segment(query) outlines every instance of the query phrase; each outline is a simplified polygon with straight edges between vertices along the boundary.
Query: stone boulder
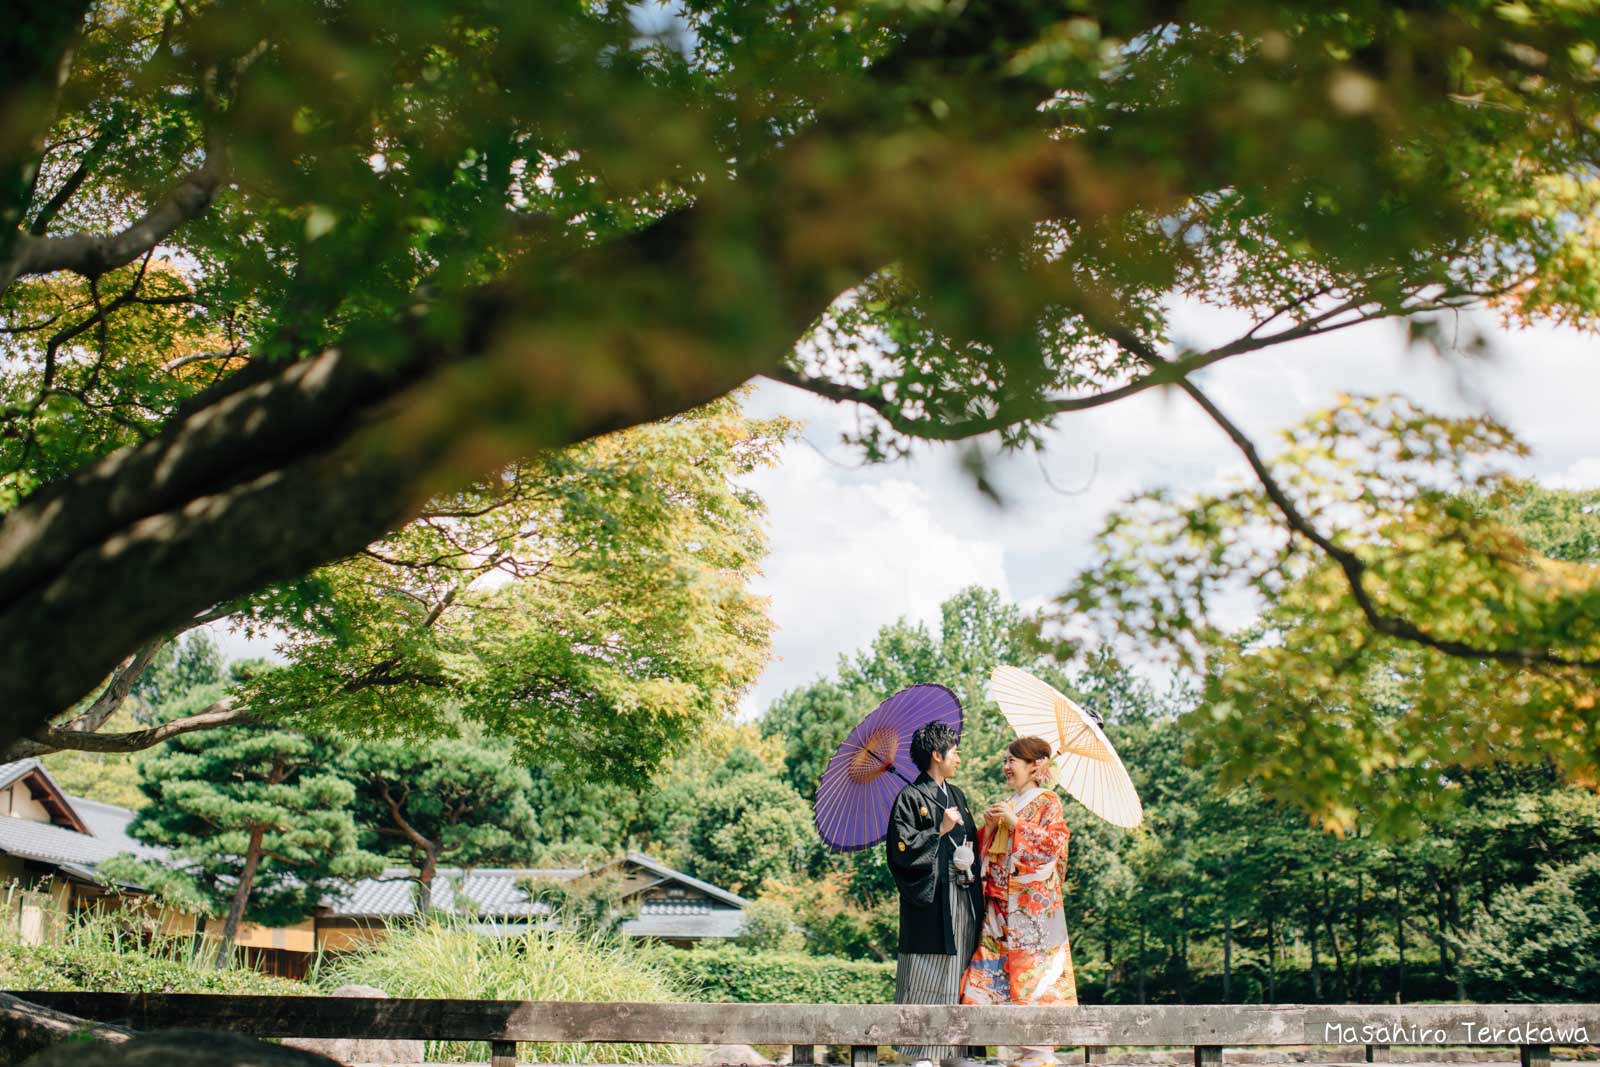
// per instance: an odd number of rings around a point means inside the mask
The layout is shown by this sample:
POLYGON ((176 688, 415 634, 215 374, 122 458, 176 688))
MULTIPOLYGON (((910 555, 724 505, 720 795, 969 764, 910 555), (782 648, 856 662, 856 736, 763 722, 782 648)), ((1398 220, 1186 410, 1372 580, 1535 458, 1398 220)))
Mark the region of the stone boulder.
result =
MULTIPOLYGON (((346 1067, 357 1065, 383 1065, 387 1067, 420 1064, 424 1061, 425 1046, 423 1041, 409 1040, 334 1039, 315 1039, 302 1038, 285 1040, 284 1046, 320 1054, 346 1067)), ((389 998, 385 991, 368 985, 342 985, 331 994, 338 997, 389 998)))
POLYGON ((25 1061, 24 1067, 335 1067, 334 1061, 312 1053, 226 1033, 191 1031, 166 1031, 140 1035, 120 1044, 67 1041, 25 1061))
POLYGON ((701 1057, 701 1064, 734 1065, 741 1067, 772 1067, 774 1061, 764 1056, 751 1046, 746 1044, 724 1044, 707 1047, 701 1057))
POLYGON ((0 1065, 20 1064, 30 1056, 60 1043, 69 1041, 82 1051, 86 1042, 122 1043, 132 1039, 133 1033, 123 1028, 96 1023, 60 1012, 5 994, 0 994, 0 1065))

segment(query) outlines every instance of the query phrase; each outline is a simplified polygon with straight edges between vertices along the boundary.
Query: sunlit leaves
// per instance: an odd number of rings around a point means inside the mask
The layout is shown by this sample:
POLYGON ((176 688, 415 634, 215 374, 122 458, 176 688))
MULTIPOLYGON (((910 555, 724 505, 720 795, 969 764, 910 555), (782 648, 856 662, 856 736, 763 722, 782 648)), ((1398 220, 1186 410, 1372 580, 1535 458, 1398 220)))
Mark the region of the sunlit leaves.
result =
POLYGON ((1600 656, 1600 569, 1592 549, 1600 532, 1595 496, 1539 490, 1507 479, 1503 464, 1522 449, 1507 430, 1487 420, 1434 418, 1404 402, 1352 400, 1290 431, 1272 468, 1316 527, 1361 558, 1363 587, 1381 612, 1411 619, 1431 638, 1509 654, 1508 660, 1455 655, 1377 633, 1351 596, 1349 578, 1317 549, 1280 528, 1278 512, 1257 487, 1178 499, 1150 493, 1114 514, 1100 537, 1102 560, 1083 574, 1063 603, 1143 645, 1207 672, 1205 703, 1189 717, 1201 755, 1216 762, 1229 782, 1256 781, 1269 795, 1305 806, 1332 828, 1348 830, 1362 811, 1395 826, 1448 793, 1457 769, 1499 762, 1554 764, 1575 781, 1600 782, 1600 691, 1593 668, 1517 661, 1518 650, 1533 650, 1580 664, 1600 656), (1249 631, 1234 633, 1245 601, 1265 610, 1249 631))
POLYGON ((302 594, 252 604, 253 625, 270 622, 286 631, 287 668, 260 676, 245 699, 264 715, 348 733, 415 736, 452 731, 459 715, 478 723, 548 766, 599 768, 640 781, 661 756, 698 728, 727 714, 765 663, 771 631, 765 601, 747 588, 765 550, 761 501, 741 484, 742 477, 773 461, 789 424, 747 419, 732 398, 681 418, 607 437, 507 469, 494 479, 431 501, 421 518, 352 559, 320 571, 302 594))

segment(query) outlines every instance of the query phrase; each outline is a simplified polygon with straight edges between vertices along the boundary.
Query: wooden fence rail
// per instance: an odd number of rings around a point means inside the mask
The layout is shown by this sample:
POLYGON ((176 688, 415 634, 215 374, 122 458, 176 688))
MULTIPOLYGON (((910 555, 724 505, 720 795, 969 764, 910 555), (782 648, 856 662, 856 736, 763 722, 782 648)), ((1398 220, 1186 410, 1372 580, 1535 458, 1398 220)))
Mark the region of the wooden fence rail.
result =
POLYGON ((1196 1005, 1044 1007, 998 1006, 550 1002, 21 991, 14 996, 83 1018, 142 1030, 178 1028, 225 1030, 260 1037, 411 1039, 490 1041, 495 1065, 511 1063, 515 1042, 633 1042, 689 1044, 786 1044, 794 1046, 796 1064, 812 1064, 817 1046, 851 1046, 853 1067, 872 1067, 883 1044, 1083 1046, 1090 1061, 1107 1046, 1191 1046, 1196 1067, 1215 1067, 1225 1047, 1301 1045, 1365 1045, 1368 1061, 1382 1061, 1391 1045, 1519 1046, 1524 1067, 1547 1066, 1550 1046, 1600 1044, 1600 1004, 1254 1005, 1196 1005))

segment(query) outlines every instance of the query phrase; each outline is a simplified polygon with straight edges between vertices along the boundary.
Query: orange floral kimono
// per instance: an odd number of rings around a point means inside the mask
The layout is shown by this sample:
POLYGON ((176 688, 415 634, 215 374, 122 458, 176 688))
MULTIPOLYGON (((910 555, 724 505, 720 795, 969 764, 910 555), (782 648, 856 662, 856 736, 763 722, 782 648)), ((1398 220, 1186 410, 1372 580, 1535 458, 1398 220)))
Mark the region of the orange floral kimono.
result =
POLYGON ((962 1004, 1078 1004, 1076 987, 1065 920, 1061 879, 1070 834, 1058 796, 1051 790, 1030 790, 1023 794, 1016 827, 1009 835, 1009 841, 996 841, 1003 824, 985 824, 979 831, 980 854, 985 860, 982 881, 986 907, 979 945, 962 982, 962 1004))

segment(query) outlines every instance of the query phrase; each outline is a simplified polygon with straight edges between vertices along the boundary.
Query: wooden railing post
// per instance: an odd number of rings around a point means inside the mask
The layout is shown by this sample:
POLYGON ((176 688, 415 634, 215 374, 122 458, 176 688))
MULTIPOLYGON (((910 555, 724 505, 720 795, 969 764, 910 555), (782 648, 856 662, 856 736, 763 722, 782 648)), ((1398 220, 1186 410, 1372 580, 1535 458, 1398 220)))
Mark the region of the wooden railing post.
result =
POLYGON ((1106 1056, 1108 1052, 1108 1048, 1104 1046, 1085 1046, 1083 1062, 1087 1065, 1099 1064, 1106 1056))
POLYGON ((1520 1050, 1521 1067, 1550 1067, 1551 1057, 1550 1045, 1521 1045, 1520 1050))
POLYGON ((516 1043, 511 1041, 492 1041, 491 1048, 490 1067, 516 1067, 516 1043))
POLYGON ((792 1049, 792 1064, 796 1067, 814 1067, 816 1062, 814 1045, 794 1045, 792 1049))
POLYGON ((1221 1067, 1223 1046, 1203 1045, 1196 1045, 1194 1049, 1194 1067, 1221 1067))
POLYGON ((1365 1045, 1365 1058, 1367 1063, 1386 1063, 1392 1060, 1391 1046, 1385 1045, 1369 1045, 1365 1045))
POLYGON ((852 1067, 878 1067, 878 1047, 874 1045, 857 1045, 851 1047, 851 1059, 852 1067))

